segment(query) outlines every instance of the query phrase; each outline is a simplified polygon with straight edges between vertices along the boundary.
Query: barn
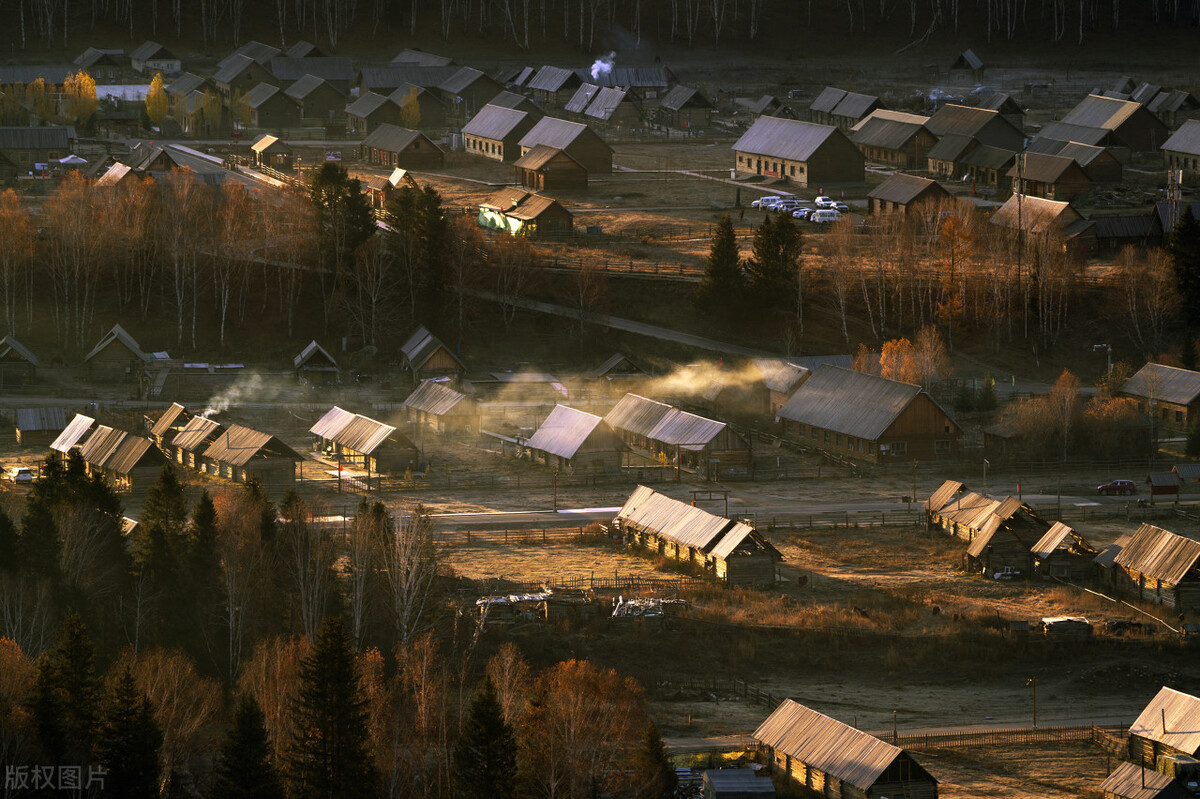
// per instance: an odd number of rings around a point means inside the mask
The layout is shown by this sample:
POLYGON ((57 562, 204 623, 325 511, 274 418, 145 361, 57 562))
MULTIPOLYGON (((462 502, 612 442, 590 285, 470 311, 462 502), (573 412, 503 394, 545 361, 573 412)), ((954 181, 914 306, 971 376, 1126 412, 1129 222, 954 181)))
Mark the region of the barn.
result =
POLYGON ((417 468, 419 457, 418 448, 394 427, 359 414, 354 414, 334 406, 309 429, 321 449, 337 459, 339 466, 344 462, 362 467, 369 474, 395 474, 417 468))
POLYGON ((752 467, 751 443, 724 423, 680 410, 670 405, 630 393, 621 398, 604 419, 615 430, 626 444, 678 467, 695 469, 698 475, 706 479, 719 479, 723 467, 752 467))
POLYGON ((875 110, 882 107, 878 97, 848 91, 833 87, 825 87, 814 100, 810 106, 809 113, 811 121, 819 124, 836 126, 845 131, 849 131, 855 124, 875 110))
POLYGON ((36 378, 36 369, 41 364, 36 355, 10 334, 0 340, 0 388, 18 387, 33 382, 36 378))
POLYGON ((865 799, 880 799, 903 796, 907 799, 937 799, 939 783, 906 751, 787 698, 767 718, 752 735, 772 768, 817 796, 865 799))
POLYGON ((601 417, 563 405, 556 405, 524 445, 532 458, 554 469, 569 474, 614 474, 620 471, 621 452, 625 448, 618 435, 601 417))
POLYGON ((1043 537, 1036 542, 1031 549, 1033 570, 1035 574, 1047 577, 1075 580, 1091 575, 1093 559, 1098 553, 1080 534, 1059 520, 1053 524, 1043 537))
POLYGON ((784 437, 846 457, 880 463, 898 461, 951 459, 958 456, 961 427, 922 387, 829 365, 820 365, 779 410, 784 437))
POLYGON ((296 378, 311 385, 328 385, 340 382, 338 365, 336 360, 322 347, 314 339, 298 354, 293 358, 293 367, 296 378))
POLYGON ((62 407, 18 408, 15 413, 15 428, 16 444, 23 446, 47 446, 57 438, 66 427, 65 411, 62 407))
POLYGON ((1131 759, 1157 764, 1160 755, 1181 755, 1194 758, 1200 755, 1200 698, 1163 686, 1143 710, 1129 729, 1129 755, 1131 759))
POLYGON ((728 586, 769 587, 775 585, 777 564, 783 559, 779 551, 754 529, 743 523, 712 514, 681 501, 673 499, 644 486, 637 486, 613 521, 628 547, 641 549, 679 561, 686 562, 728 586))
POLYGON ((1200 609, 1200 541, 1175 534, 1151 524, 1143 523, 1112 561, 1111 578, 1116 590, 1139 597, 1144 601, 1176 608, 1180 613, 1200 609))
POLYGON ((452 388, 445 379, 428 379, 421 382, 404 403, 410 420, 420 427, 424 427, 440 434, 477 432, 479 425, 479 417, 473 401, 465 395, 452 388))
POLYGON ((144 352, 133 337, 128 334, 120 324, 116 324, 95 346, 84 359, 89 378, 104 380, 136 380, 147 364, 152 360, 152 356, 144 352))
POLYGON ((457 383, 466 368, 454 352, 423 326, 419 326, 401 347, 405 367, 410 370, 415 381, 436 377, 450 377, 457 383))
POLYGON ((865 177, 863 154, 842 131, 835 127, 774 117, 764 116, 757 119, 733 146, 736 170, 740 173, 788 179, 801 187, 835 184, 863 184, 865 177))
POLYGON ((265 487, 288 487, 295 481, 295 464, 303 459, 296 451, 275 437, 238 424, 231 424, 204 450, 202 465, 205 473, 229 479, 239 483, 256 480, 265 487))
POLYGON ((1200 410, 1200 372, 1156 363, 1147 363, 1125 382, 1118 395, 1136 400, 1139 412, 1147 414, 1160 424, 1180 430, 1186 430, 1190 428, 1200 410))

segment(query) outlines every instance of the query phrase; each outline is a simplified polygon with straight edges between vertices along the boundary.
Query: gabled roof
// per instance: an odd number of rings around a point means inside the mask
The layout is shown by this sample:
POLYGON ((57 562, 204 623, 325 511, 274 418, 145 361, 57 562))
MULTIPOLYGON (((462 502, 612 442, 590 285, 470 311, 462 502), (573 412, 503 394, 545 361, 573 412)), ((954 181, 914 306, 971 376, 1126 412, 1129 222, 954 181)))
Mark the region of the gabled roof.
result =
POLYGON ((173 54, 160 44, 152 41, 147 40, 129 53, 131 61, 145 61, 154 58, 174 58, 173 54))
POLYGON ((674 410, 670 405, 630 393, 622 397, 604 418, 613 428, 624 430, 639 436, 646 437, 674 410))
POLYGON ((75 138, 74 128, 67 126, 24 127, 16 126, 0 127, 0 149, 65 149, 69 147, 71 140, 75 138))
MULTIPOLYGON (((940 137, 950 134, 958 134, 976 137, 984 127, 998 118, 1003 119, 998 111, 982 108, 953 104, 946 104, 937 110, 929 119, 926 126, 934 135, 940 137)), ((1006 119, 1005 125, 1020 134, 1006 119)))
POLYGON ((697 89, 680 85, 676 85, 667 92, 660 101, 659 106, 673 112, 688 108, 695 108, 708 109, 713 108, 713 104, 697 89))
POLYGON ((538 144, 543 144, 565 150, 569 147, 582 135, 590 130, 586 125, 554 117, 544 117, 535 124, 521 139, 519 143, 521 147, 532 147, 538 144))
POLYGON ((1074 160, 1066 156, 1043 153, 1025 153, 1019 161, 1024 163, 1015 163, 1007 173, 1009 177, 1017 177, 1019 172, 1023 174, 1024 180, 1046 183, 1054 183, 1061 179, 1065 173, 1073 167, 1078 167, 1074 160))
POLYGON ((1102 146, 1112 133, 1104 128, 1059 122, 1049 122, 1041 127, 1034 139, 1051 139, 1066 142, 1073 141, 1091 145, 1102 146))
POLYGON ((758 115, 766 114, 771 116, 771 112, 785 112, 791 114, 790 109, 785 108, 782 102, 775 95, 765 94, 754 100, 746 100, 739 98, 736 103, 743 106, 753 114, 758 115))
POLYGON ((595 95, 600 91, 600 87, 594 84, 586 82, 579 86, 572 96, 564 105, 564 110, 568 112, 581 114, 585 111, 595 95))
POLYGON ((816 112, 831 113, 837 105, 847 94, 846 90, 833 87, 825 87, 815 98, 810 106, 810 111, 816 112))
MULTIPOLYGON (((1184 537, 1147 523, 1143 523, 1113 561, 1118 565, 1168 584, 1179 584, 1195 566, 1200 556, 1200 541, 1184 537)), ((1197 740, 1200 744, 1200 728, 1196 728, 1197 740)))
POLYGON ((598 71, 593 72, 592 68, 580 68, 573 71, 581 80, 588 79, 602 87, 617 87, 664 90, 676 82, 676 78, 669 68, 663 66, 643 67, 624 67, 616 66, 605 72, 598 71))
POLYGON ((628 524, 717 558, 726 559, 737 550, 743 548, 767 552, 782 560, 780 553, 756 531, 747 525, 708 512, 684 502, 663 495, 645 486, 638 486, 623 505, 616 518, 622 525, 628 524))
POLYGON ((846 92, 831 113, 834 116, 856 119, 865 116, 877 107, 879 103, 879 97, 852 92, 846 92))
POLYGON ((978 96, 972 103, 975 107, 1007 113, 1024 113, 1024 110, 1011 95, 1001 92, 992 92, 978 96))
POLYGON ((940 161, 956 161, 977 142, 972 137, 962 134, 948 134, 939 139, 926 153, 927 158, 940 161))
POLYGON ((186 95, 194 91, 201 90, 208 82, 207 78, 188 72, 186 72, 165 87, 165 91, 170 95, 186 95))
POLYGON ((458 94, 465 90, 477 81, 482 79, 494 83, 492 79, 476 68, 464 66, 436 87, 449 94, 458 94))
POLYGON ((1200 372, 1154 363, 1147 363, 1125 382, 1120 393, 1181 405, 1189 405, 1200 396, 1200 372))
POLYGON ((115 341, 119 342, 123 346, 135 357, 143 361, 149 362, 152 358, 147 353, 143 352, 137 342, 119 324, 115 324, 85 358, 85 362, 93 358, 115 341))
POLYGON ((444 415, 451 412, 465 400, 466 396, 442 382, 428 379, 422 381, 404 402, 405 406, 414 410, 438 416, 444 415))
POLYGON ((868 194, 867 197, 905 205, 913 201, 927 191, 932 189, 937 196, 951 196, 935 181, 930 179, 902 173, 896 173, 891 175, 882 183, 868 194))
POLYGON ((362 146, 375 148, 390 152, 402 152, 419 139, 425 139, 433 149, 441 149, 419 131, 405 128, 387 123, 382 123, 363 139, 362 146))
POLYGON ((974 166, 986 169, 1002 169, 1015 160, 1017 152, 992 146, 982 145, 971 150, 960 158, 960 163, 966 166, 974 166))
POLYGON ((335 406, 328 411, 311 427, 309 432, 323 439, 331 440, 349 424, 354 418, 355 414, 335 406))
POLYGON ((80 442, 96 422, 94 418, 77 413, 70 422, 50 446, 52 450, 66 454, 80 442))
POLYGON ((1031 552, 1037 559, 1044 560, 1048 558, 1058 549, 1070 549, 1074 544, 1086 551, 1091 552, 1095 551, 1069 526, 1060 521, 1053 524, 1042 538, 1037 541, 1031 548, 1031 552))
POLYGON ((210 418, 199 416, 193 416, 187 423, 172 439, 171 444, 180 449, 190 452, 194 452, 208 445, 222 429, 222 425, 210 418))
POLYGON ((953 480, 946 480, 930 497, 926 504, 926 510, 932 513, 938 513, 948 504, 960 494, 965 491, 965 487, 962 482, 953 480))
POLYGON ((355 101, 347 105, 345 109, 347 115, 359 118, 367 118, 381 107, 391 102, 389 96, 368 91, 362 93, 355 101))
POLYGON ((1130 762, 1121 762, 1117 767, 1099 786, 1099 791, 1105 796, 1112 796, 1118 799, 1176 799, 1184 796, 1183 789, 1172 777, 1130 762))
POLYGON ((779 417, 867 440, 875 440, 881 437, 899 416, 923 391, 922 387, 832 366, 820 366, 801 386, 779 411, 779 417))
POLYGON ((314 57, 320 57, 324 54, 313 43, 303 40, 299 40, 283 52, 285 56, 293 58, 314 57))
POLYGON ((528 112, 487 104, 463 127, 462 134, 481 137, 485 139, 502 140, 508 136, 528 118, 528 112))
POLYGON ((440 348, 452 357, 461 369, 466 369, 454 353, 424 326, 419 326, 401 348, 406 360, 411 368, 420 370, 440 348))
POLYGON ((607 376, 623 363, 627 364, 633 371, 618 373, 621 374, 636 374, 640 375, 646 373, 642 369, 632 362, 628 357, 618 351, 608 358, 598 366, 586 373, 588 377, 595 378, 601 378, 607 376))
POLYGON ((270 71, 278 81, 295 81, 307 75, 312 75, 332 81, 352 81, 356 74, 351 59, 343 56, 329 57, 294 57, 278 56, 270 59, 270 71))
POLYGON ((578 161, 562 150, 544 145, 539 144, 531 149, 524 155, 517 159, 513 165, 518 168, 534 170, 541 169, 554 158, 562 155, 578 165, 578 161))
POLYGON ((554 409, 550 412, 526 444, 529 448, 567 459, 573 458, 586 441, 601 425, 610 435, 614 449, 618 447, 619 443, 612 431, 601 417, 567 406, 555 405, 554 409))
POLYGON ((584 115, 604 121, 610 120, 619 107, 628 97, 628 92, 623 89, 608 87, 603 87, 598 91, 585 111, 584 115))
POLYGON ((1104 129, 1110 131, 1116 130, 1141 108, 1140 103, 1130 100, 1123 100, 1095 95, 1088 95, 1060 120, 1067 124, 1104 129))
POLYGON ((1164 142, 1161 149, 1170 152, 1200 156, 1200 121, 1194 120, 1186 120, 1181 127, 1164 142))
POLYGON ((490 100, 488 104, 493 106, 524 111, 533 114, 539 118, 544 115, 541 109, 529 99, 520 94, 506 90, 498 93, 490 100))
POLYGON ((810 369, 785 358, 754 358, 751 362, 759 371, 762 375, 764 384, 769 391, 787 394, 812 373, 810 369))
POLYGON ((789 699, 785 699, 755 731, 753 738, 792 758, 867 792, 895 760, 903 754, 903 750, 789 699))
POLYGON ((304 459, 290 447, 274 436, 237 424, 233 424, 223 431, 202 455, 215 461, 226 463, 236 466, 244 466, 255 458, 284 458, 295 461, 300 461, 304 459))
POLYGON ((763 155, 796 161, 808 161, 831 137, 843 135, 836 127, 761 115, 733 146, 733 151, 763 155))
POLYGON ((314 340, 313 340, 293 359, 294 369, 299 369, 303 367, 313 368, 313 366, 322 366, 331 367, 336 370, 337 366, 337 361, 332 355, 314 340), (315 358, 317 359, 317 363, 312 365, 308 363, 315 358))
POLYGON ((414 95, 419 103, 423 101, 433 101, 445 107, 445 100, 433 90, 406 83, 397 87, 388 95, 388 99, 400 108, 404 107, 414 95))
POLYGON ((434 65, 430 66, 408 63, 389 66, 363 66, 358 74, 364 87, 368 89, 382 88, 390 90, 407 83, 426 88, 435 88, 458 71, 458 67, 434 65))
POLYGON ((1162 91, 1146 105, 1152 113, 1174 113, 1184 109, 1194 109, 1200 106, 1200 101, 1189 92, 1181 90, 1162 91))
POLYGON ((240 56, 245 56, 262 65, 266 65, 271 59, 279 55, 281 50, 270 45, 255 41, 251 41, 239 47, 217 63, 218 71, 222 69, 240 56))
POLYGON ((65 411, 62 407, 52 406, 37 408, 20 408, 15 411, 15 429, 27 432, 39 431, 46 432, 62 432, 66 426, 65 411))
POLYGON ((117 65, 116 56, 124 55, 122 50, 111 50, 101 49, 89 46, 84 52, 73 61, 74 65, 85 69, 103 61, 113 65, 117 65))
POLYGON ((170 407, 163 412, 150 430, 151 434, 157 437, 163 436, 174 427, 180 426, 191 418, 191 415, 181 403, 173 403, 170 407))
POLYGON ((868 146, 889 149, 900 149, 922 130, 928 117, 907 113, 877 109, 853 126, 849 135, 851 141, 860 146, 868 146))
POLYGON ((337 90, 328 83, 325 78, 312 74, 305 74, 289 86, 285 91, 286 95, 296 100, 302 100, 322 86, 327 85, 337 90))
POLYGON ((256 109, 281 92, 281 89, 277 86, 265 83, 259 83, 246 93, 244 101, 249 108, 256 109))
POLYGON ((277 137, 269 134, 262 134, 251 144, 251 151, 258 153, 262 153, 274 151, 281 152, 291 152, 291 147, 277 137))
POLYGON ((513 86, 518 87, 524 86, 527 82, 535 73, 535 69, 529 66, 525 66, 514 73, 507 73, 512 76, 508 83, 513 86))
POLYGON ((974 70, 978 70, 983 68, 983 62, 970 48, 962 52, 955 60, 952 68, 964 68, 974 70))
POLYGON ((412 443, 397 433, 397 428, 359 414, 355 415, 332 437, 334 441, 352 452, 370 455, 388 441, 403 447, 411 447, 412 443))
POLYGON ((450 66, 454 63, 452 58, 429 53, 418 49, 406 48, 391 60, 391 65, 410 65, 440 67, 450 66))
POLYGON ((1082 167, 1087 166, 1107 152, 1106 148, 1074 142, 1066 142, 1054 154, 1071 158, 1082 167))
POLYGON ((1013 229, 1023 227, 1026 232, 1035 233, 1047 232, 1056 226, 1065 231, 1066 226, 1083 218, 1068 202, 1051 200, 1029 196, 1013 195, 991 216, 990 223, 1013 229))
POLYGON ((568 69, 547 65, 541 67, 529 80, 525 85, 528 89, 551 92, 555 92, 578 85, 582 82, 579 76, 574 72, 568 69))
POLYGON ((234 55, 227 59, 213 76, 214 83, 229 85, 244 72, 254 66, 257 62, 248 55, 234 55))
POLYGON ((1200 750, 1200 698, 1163 686, 1130 727, 1130 734, 1160 743, 1194 757, 1200 750))
POLYGON ((74 66, 60 65, 2 65, 0 69, 0 85, 9 85, 20 83, 27 85, 41 78, 47 85, 52 84, 60 87, 69 75, 77 71, 74 66))
POLYGON ((722 422, 680 410, 669 405, 634 394, 626 394, 604 418, 612 428, 624 430, 666 444, 692 451, 702 451, 727 425, 722 422))
POLYGON ((12 360, 17 359, 22 360, 36 367, 40 364, 39 360, 33 352, 20 342, 10 333, 0 340, 0 360, 12 360))

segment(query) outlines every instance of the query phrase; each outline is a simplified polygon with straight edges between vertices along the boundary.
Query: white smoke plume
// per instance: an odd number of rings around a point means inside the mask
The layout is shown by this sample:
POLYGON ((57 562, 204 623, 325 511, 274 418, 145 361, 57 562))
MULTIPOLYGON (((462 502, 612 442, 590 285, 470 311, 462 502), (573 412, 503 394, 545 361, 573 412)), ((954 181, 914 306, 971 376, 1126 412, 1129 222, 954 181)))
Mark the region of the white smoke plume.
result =
POLYGON ((251 402, 268 402, 279 394, 279 387, 269 384, 260 374, 250 374, 240 378, 232 385, 210 398, 207 402, 205 408, 199 415, 207 418, 225 411, 231 406, 251 402))
POLYGON ((609 55, 597 58, 590 69, 590 74, 593 80, 598 80, 601 74, 607 75, 611 73, 615 60, 615 51, 610 51, 609 55))

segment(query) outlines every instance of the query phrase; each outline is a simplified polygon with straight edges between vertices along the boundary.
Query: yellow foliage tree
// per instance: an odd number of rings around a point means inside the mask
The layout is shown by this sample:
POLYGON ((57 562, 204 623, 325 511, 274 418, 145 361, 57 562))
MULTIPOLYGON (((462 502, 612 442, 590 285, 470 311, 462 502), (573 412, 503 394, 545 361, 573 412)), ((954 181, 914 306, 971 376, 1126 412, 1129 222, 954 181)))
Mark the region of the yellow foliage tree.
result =
POLYGON ((79 71, 67 77, 63 85, 67 116, 74 122, 80 124, 84 123, 91 119, 98 107, 95 80, 85 72, 79 71))
POLYGON ((419 126, 421 115, 418 98, 418 87, 412 86, 405 95, 401 105, 401 122, 402 126, 410 129, 415 129, 419 126))
POLYGON ((26 87, 26 99, 30 107, 37 116, 44 120, 50 119, 53 115, 53 101, 47 89, 44 79, 39 77, 26 87))
POLYGON ((152 80, 145 100, 147 115, 152 125, 160 126, 168 114, 168 100, 161 74, 156 74, 152 80))

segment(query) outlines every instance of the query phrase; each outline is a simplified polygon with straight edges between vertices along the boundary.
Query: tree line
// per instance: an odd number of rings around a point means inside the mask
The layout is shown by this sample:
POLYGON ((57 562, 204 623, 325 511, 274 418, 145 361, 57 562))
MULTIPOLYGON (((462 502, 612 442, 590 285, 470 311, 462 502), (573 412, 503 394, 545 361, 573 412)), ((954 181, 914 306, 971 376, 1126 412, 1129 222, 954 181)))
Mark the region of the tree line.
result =
POLYGON ((328 509, 290 493, 276 508, 253 483, 211 495, 206 490, 192 506, 169 466, 147 492, 142 521, 125 545, 120 501, 101 478, 87 476, 79 459, 51 460, 23 502, 0 515, 0 762, 23 782, 7 795, 38 795, 38 767, 81 772, 103 783, 104 795, 135 797, 198 795, 208 797, 592 797, 602 792, 641 797, 669 797, 674 775, 636 682, 582 660, 566 660, 534 669, 511 642, 497 649, 483 638, 479 621, 455 610, 449 574, 438 561, 428 516, 418 509, 400 516, 364 499, 344 527, 320 524, 328 509))

